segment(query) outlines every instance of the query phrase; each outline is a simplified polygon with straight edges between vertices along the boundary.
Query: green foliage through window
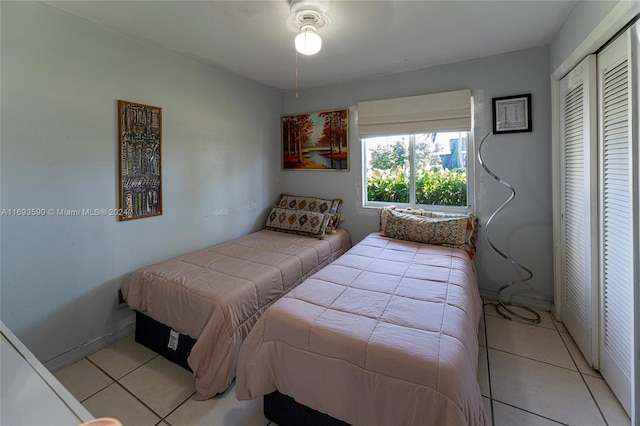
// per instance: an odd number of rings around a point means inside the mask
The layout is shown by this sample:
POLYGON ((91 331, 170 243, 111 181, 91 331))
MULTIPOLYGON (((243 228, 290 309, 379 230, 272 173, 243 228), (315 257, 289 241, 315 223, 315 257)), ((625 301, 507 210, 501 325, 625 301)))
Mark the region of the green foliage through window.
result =
POLYGON ((457 169, 449 170, 441 169, 425 171, 418 170, 416 178, 416 204, 427 204, 453 206, 467 206, 467 174, 465 170, 457 169))
POLYGON ((467 206, 467 190, 468 178, 466 168, 466 135, 457 132, 443 134, 437 139, 438 134, 408 135, 367 141, 366 180, 368 202, 403 203, 411 203, 411 153, 413 153, 413 162, 415 169, 415 205, 467 206), (447 143, 449 149, 445 150, 447 143))
MULTIPOLYGON (((416 177, 416 203, 452 206, 463 206, 467 204, 467 174, 465 170, 456 169, 450 170, 439 169, 425 171, 419 170, 416 177)), ((367 197, 369 201, 396 203, 409 203, 409 185, 407 176, 402 168, 397 168, 390 170, 373 170, 367 177, 367 197)))

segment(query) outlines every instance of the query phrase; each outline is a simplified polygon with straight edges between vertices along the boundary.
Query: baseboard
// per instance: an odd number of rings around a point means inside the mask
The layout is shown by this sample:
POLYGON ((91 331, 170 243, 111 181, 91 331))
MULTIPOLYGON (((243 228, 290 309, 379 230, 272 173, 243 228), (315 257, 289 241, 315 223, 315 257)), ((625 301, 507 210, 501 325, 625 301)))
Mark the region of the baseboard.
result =
POLYGON ((115 331, 96 338, 76 348, 48 361, 42 364, 50 371, 55 371, 82 359, 89 355, 122 339, 135 332, 135 323, 133 315, 131 320, 115 331))

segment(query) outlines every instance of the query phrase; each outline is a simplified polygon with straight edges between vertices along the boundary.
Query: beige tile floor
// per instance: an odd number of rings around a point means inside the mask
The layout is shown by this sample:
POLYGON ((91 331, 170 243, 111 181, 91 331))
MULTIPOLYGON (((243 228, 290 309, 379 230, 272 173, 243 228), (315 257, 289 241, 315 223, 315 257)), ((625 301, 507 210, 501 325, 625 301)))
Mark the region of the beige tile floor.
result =
MULTIPOLYGON (((480 344, 478 378, 488 416, 494 426, 556 425, 560 424, 584 426, 589 425, 630 426, 630 420, 598 372, 589 367, 561 323, 555 322, 548 312, 540 312, 542 319, 540 324, 534 325, 516 320, 510 321, 501 318, 496 312, 494 306, 487 302, 480 324, 479 337, 480 344)), ((264 417, 262 410, 262 400, 240 401, 236 399, 234 385, 224 393, 206 401, 196 401, 193 378, 190 373, 137 343, 130 336, 76 363, 53 373, 95 417, 115 417, 121 420, 124 426, 171 426, 194 425, 221 426, 276 426, 264 417)))

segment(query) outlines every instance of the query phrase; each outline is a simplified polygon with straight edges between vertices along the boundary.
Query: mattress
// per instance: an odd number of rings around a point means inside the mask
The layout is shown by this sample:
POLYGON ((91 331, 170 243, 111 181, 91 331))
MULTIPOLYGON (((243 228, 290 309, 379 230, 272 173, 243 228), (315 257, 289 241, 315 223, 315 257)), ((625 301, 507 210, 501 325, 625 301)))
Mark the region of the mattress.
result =
POLYGON ((196 340, 187 361, 193 372, 199 399, 206 399, 224 391, 234 379, 238 353, 242 342, 261 314, 274 302, 305 279, 342 255, 350 246, 350 235, 339 228, 335 234, 329 234, 322 239, 268 230, 263 230, 143 268, 132 274, 122 285, 122 291, 125 299, 131 308, 196 340))
POLYGON ((309 278, 271 306, 259 320, 243 344, 237 368, 236 389, 238 399, 252 399, 277 391, 306 406, 353 425, 486 425, 487 419, 477 377, 478 340, 477 333, 482 304, 477 287, 474 265, 465 250, 392 239, 372 233, 338 259, 309 278))

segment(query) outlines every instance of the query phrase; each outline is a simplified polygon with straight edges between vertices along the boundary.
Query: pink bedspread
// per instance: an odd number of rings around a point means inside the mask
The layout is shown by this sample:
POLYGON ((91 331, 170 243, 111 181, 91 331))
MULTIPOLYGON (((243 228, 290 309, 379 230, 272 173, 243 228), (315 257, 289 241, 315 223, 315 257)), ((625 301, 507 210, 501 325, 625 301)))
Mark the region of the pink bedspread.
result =
POLYGON ((477 287, 474 265, 463 250, 390 239, 376 233, 368 236, 337 260, 308 279, 271 306, 255 325, 242 347, 237 369, 236 390, 238 399, 252 399, 278 390, 302 404, 354 425, 438 425, 486 425, 487 421, 477 377, 478 340, 477 333, 482 304, 477 287))
POLYGON ((285 293, 344 253, 351 246, 350 235, 340 228, 336 234, 329 234, 322 240, 315 238, 264 230, 153 265, 144 268, 132 274, 122 287, 123 294, 130 307, 197 340, 188 359, 189 365, 193 371, 199 399, 207 399, 225 390, 234 379, 238 353, 242 342, 264 310, 285 293))

